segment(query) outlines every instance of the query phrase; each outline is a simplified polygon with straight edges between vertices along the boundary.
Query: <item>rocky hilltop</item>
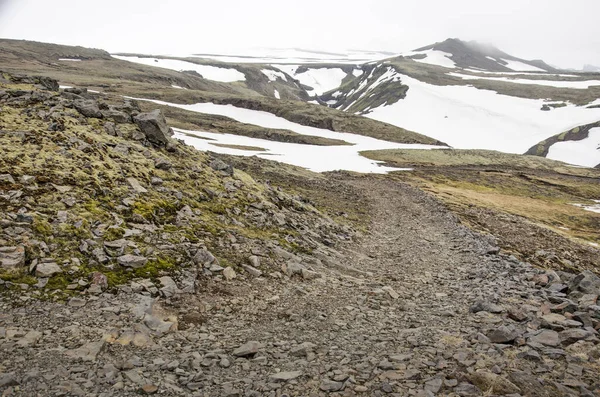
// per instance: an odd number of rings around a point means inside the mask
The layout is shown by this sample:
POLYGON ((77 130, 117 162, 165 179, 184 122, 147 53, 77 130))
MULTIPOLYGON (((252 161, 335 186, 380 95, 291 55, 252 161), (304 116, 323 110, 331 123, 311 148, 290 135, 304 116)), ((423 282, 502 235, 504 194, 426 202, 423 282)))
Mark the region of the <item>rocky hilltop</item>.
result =
MULTIPOLYGON (((3 396, 259 396, 501 396, 599 396, 600 322, 600 280, 593 260, 585 261, 590 270, 577 270, 574 263, 555 256, 551 247, 536 252, 553 270, 534 267, 506 250, 503 239, 466 228, 465 221, 433 196, 396 178, 334 173, 321 175, 255 158, 240 160, 197 151, 174 139, 162 113, 118 96, 100 96, 83 88, 60 89, 53 79, 1 73, 0 96, 0 386, 3 396)), ((543 240, 545 235, 533 228, 527 231, 543 240)), ((510 222, 520 226, 526 222, 513 217, 510 222)))

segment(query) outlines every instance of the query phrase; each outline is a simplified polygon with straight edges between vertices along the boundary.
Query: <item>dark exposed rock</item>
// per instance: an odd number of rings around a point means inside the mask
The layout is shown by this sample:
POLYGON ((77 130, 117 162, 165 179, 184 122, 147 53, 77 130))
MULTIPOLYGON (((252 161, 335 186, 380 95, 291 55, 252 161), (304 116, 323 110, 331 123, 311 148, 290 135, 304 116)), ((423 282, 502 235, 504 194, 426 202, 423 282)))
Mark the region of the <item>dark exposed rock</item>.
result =
POLYGON ((78 100, 73 102, 73 105, 77 111, 79 111, 83 116, 93 118, 102 118, 102 114, 100 110, 96 101, 90 100, 78 100))
POLYGON ((160 110, 157 109, 147 113, 141 113, 135 116, 134 120, 149 141, 157 145, 165 145, 171 141, 172 131, 168 126, 164 117, 160 110))

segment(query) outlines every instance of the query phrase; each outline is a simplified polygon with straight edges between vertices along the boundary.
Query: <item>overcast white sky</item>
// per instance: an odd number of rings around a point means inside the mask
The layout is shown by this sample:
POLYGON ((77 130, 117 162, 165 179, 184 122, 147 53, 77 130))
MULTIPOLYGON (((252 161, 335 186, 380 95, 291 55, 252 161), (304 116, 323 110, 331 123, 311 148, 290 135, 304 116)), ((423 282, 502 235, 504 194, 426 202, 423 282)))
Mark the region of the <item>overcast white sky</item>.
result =
POLYGON ((157 0, 134 1, 130 0, 0 0, 0 37, 33 40, 101 48, 114 52, 132 52, 162 54, 184 54, 196 52, 227 52, 251 47, 302 48, 336 51, 351 49, 386 50, 396 52, 406 51, 451 37, 488 42, 513 55, 529 59, 541 59, 562 67, 580 67, 585 63, 600 65, 600 0, 505 0, 501 1, 469 0, 374 0, 367 1, 345 0, 215 0, 211 1, 157 0))

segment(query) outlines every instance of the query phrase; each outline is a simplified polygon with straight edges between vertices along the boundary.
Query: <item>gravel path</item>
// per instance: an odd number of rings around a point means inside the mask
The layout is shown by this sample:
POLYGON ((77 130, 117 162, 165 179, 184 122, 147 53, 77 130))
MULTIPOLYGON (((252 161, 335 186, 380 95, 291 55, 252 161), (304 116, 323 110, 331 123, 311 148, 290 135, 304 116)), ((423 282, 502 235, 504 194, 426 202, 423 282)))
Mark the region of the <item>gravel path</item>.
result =
POLYGON ((596 301, 572 275, 542 272, 498 252, 492 240, 467 230, 439 202, 415 188, 387 180, 363 177, 346 179, 350 187, 369 200, 373 226, 361 241, 338 250, 324 249, 304 257, 290 256, 280 271, 258 277, 245 273, 230 281, 211 278, 200 283, 195 294, 180 294, 154 299, 152 286, 142 293, 125 288, 118 294, 76 298, 65 304, 33 301, 0 303, 0 388, 7 395, 30 396, 132 396, 140 393, 173 396, 380 396, 467 396, 490 395, 557 396, 573 395, 600 396, 598 334, 600 311, 596 301))

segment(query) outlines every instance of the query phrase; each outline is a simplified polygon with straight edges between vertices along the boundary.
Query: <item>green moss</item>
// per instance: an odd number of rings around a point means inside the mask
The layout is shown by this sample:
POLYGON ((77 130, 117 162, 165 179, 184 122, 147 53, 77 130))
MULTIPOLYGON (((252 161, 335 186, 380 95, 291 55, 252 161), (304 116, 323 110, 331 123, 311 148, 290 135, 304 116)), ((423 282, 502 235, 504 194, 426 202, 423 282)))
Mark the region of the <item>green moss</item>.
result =
POLYGON ((49 290, 65 290, 67 286, 71 283, 70 277, 67 274, 61 273, 53 276, 49 278, 48 282, 45 288, 49 290))
POLYGON ((105 241, 112 241, 121 239, 125 235, 125 231, 123 228, 117 227, 111 227, 106 230, 106 231, 103 236, 103 237, 105 241))
POLYGON ((149 199, 144 201, 136 201, 133 206, 133 213, 141 216, 148 220, 155 220, 167 221, 173 217, 179 209, 177 203, 162 199, 153 200, 149 199))
POLYGON ((17 284, 22 284, 33 285, 37 283, 37 279, 31 275, 29 275, 23 268, 18 270, 10 271, 4 270, 6 271, 0 271, 0 279, 17 284))
POLYGON ((45 220, 38 217, 35 217, 33 223, 32 228, 36 233, 45 237, 49 237, 53 234, 52 230, 52 226, 45 220))
POLYGON ((105 211, 101 208, 101 205, 99 201, 95 200, 91 200, 87 202, 82 206, 88 211, 88 212, 94 215, 104 215, 105 211))
POLYGON ((170 272, 177 268, 177 263, 171 258, 164 257, 160 257, 155 260, 150 260, 147 264, 140 268, 136 269, 132 272, 134 276, 138 277, 147 278, 155 278, 161 275, 161 273, 170 272))

